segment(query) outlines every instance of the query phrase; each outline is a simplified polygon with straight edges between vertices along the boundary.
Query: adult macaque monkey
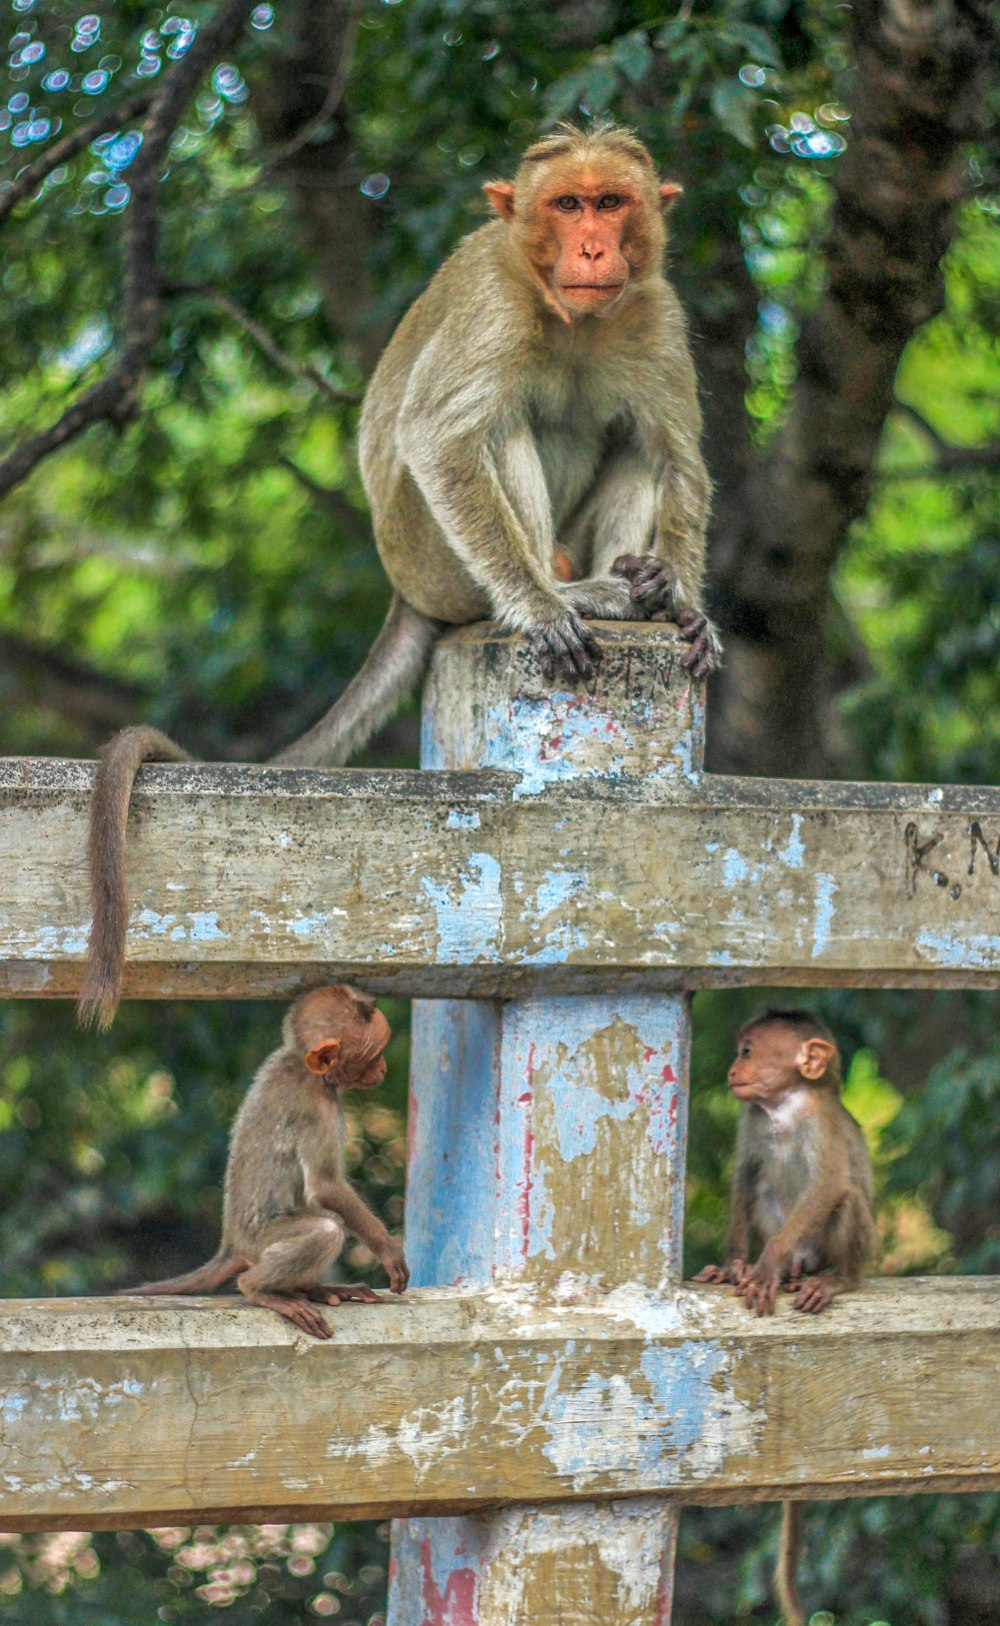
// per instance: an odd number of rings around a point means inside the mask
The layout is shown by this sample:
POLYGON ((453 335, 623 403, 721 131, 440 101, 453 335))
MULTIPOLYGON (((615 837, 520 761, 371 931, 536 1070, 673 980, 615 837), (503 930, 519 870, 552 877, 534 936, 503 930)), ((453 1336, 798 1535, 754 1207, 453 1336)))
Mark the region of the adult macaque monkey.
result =
MULTIPOLYGON (((379 552, 395 591, 388 618, 361 670, 323 720, 274 760, 287 765, 342 764, 363 745, 419 680, 443 625, 492 617, 529 637, 548 679, 586 680, 600 657, 589 618, 673 619, 690 646, 683 661, 696 678, 718 663, 719 642, 702 611, 702 578, 711 489, 699 447, 701 420, 683 313, 664 271, 665 212, 681 188, 659 180, 649 152, 631 132, 607 124, 586 132, 563 126, 527 150, 513 182, 494 182, 484 188, 499 217, 464 240, 403 319, 374 373, 362 411, 358 449, 379 552)), ((80 1016, 109 1025, 121 995, 128 914, 125 886, 126 824, 134 775, 145 760, 186 760, 184 751, 153 729, 125 729, 104 754, 93 794, 90 846, 94 915, 80 1016)))
MULTIPOLYGON (((825 1024, 809 1011, 768 1009, 750 1021, 737 1037, 737 1054, 727 1076, 731 1092, 745 1104, 738 1133, 727 1256, 724 1265, 706 1267, 694 1279, 703 1282, 729 1282, 757 1315, 774 1312, 779 1286, 794 1295, 793 1308, 806 1313, 820 1312, 837 1294, 856 1286, 876 1239, 871 1165, 861 1128, 840 1102, 841 1066, 837 1045, 825 1024), (756 1264, 749 1263, 754 1242, 764 1244, 756 1264)), ((806 1626, 797 1580, 801 1538, 801 1503, 785 1502, 775 1586, 787 1626, 806 1626)))
POLYGON ((691 647, 684 662, 699 677, 718 662, 719 642, 702 613, 702 577, 711 488, 699 447, 701 419, 683 312, 664 271, 665 213, 681 189, 658 178, 650 153, 631 132, 609 124, 584 132, 563 125, 527 150, 513 182, 488 183, 484 189, 499 218, 463 240, 401 323, 372 377, 361 415, 359 451, 379 552, 396 593, 388 620, 362 671, 328 715, 277 760, 300 765, 343 761, 418 681, 442 623, 468 623, 489 616, 529 636, 548 678, 586 679, 600 656, 587 618, 674 618, 691 647))
POLYGON ((347 1228, 359 1237, 385 1267, 393 1293, 402 1293, 410 1278, 402 1248, 345 1178, 344 1129, 340 1090, 375 1087, 385 1076, 384 1051, 391 1035, 389 1024, 373 1000, 344 984, 320 987, 298 998, 284 1018, 281 1045, 260 1068, 239 1110, 231 1132, 225 1179, 222 1241, 214 1259, 185 1275, 127 1290, 133 1296, 208 1292, 237 1276, 237 1287, 254 1304, 275 1310, 305 1332, 324 1340, 331 1328, 315 1306, 351 1300, 381 1302, 367 1285, 323 1285, 322 1276, 340 1255, 347 1228))

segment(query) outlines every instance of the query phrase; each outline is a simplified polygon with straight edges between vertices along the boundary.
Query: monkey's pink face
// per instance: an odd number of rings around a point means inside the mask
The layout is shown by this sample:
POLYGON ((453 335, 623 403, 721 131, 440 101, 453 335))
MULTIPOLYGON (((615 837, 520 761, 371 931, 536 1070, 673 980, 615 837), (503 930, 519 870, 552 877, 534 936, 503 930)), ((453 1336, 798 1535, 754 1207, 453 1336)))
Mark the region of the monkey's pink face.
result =
POLYGON ((776 1024, 751 1029, 738 1036, 736 1056, 727 1074, 730 1091, 738 1100, 753 1102, 773 1101, 802 1082, 798 1059, 802 1048, 802 1040, 789 1029, 776 1024))
POLYGON ((623 249, 623 238, 636 202, 629 190, 586 172, 562 187, 558 184, 543 195, 538 203, 556 252, 549 271, 553 294, 570 317, 605 313, 618 302, 628 284, 631 268, 623 249))

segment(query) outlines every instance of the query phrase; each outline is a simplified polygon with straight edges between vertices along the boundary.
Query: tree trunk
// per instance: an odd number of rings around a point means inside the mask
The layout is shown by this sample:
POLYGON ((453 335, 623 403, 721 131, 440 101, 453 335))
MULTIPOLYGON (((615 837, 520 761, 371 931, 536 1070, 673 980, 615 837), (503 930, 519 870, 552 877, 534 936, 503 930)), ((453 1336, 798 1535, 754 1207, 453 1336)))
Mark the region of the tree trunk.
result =
POLYGON ((909 337, 943 305, 941 259, 954 234, 957 203, 963 192, 964 143, 982 131, 997 42, 991 7, 983 0, 867 0, 851 11, 856 69, 851 140, 837 170, 827 255, 828 285, 817 311, 804 325, 798 349, 799 378, 792 411, 765 456, 748 471, 741 490, 718 508, 712 557, 718 613, 726 635, 726 664, 715 685, 708 759, 713 768, 762 775, 822 776, 830 770, 825 719, 829 698, 826 628, 830 573, 853 521, 863 512, 871 492, 878 441, 892 402, 896 368, 909 337))

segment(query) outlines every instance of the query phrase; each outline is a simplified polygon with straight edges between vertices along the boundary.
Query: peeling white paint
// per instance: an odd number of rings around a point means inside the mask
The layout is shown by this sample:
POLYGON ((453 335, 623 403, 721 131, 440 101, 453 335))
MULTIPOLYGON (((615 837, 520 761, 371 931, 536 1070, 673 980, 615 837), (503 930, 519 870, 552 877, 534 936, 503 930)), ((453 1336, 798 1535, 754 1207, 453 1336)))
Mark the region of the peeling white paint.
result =
POLYGON ((329 1458, 342 1456, 359 1457, 375 1466, 387 1462, 400 1453, 406 1455, 414 1465, 416 1484, 420 1483, 430 1467, 466 1448, 470 1419, 466 1396, 457 1396, 439 1408, 422 1407, 402 1418, 397 1428, 389 1429, 374 1424, 357 1443, 345 1443, 332 1436, 328 1442, 325 1455, 329 1458))

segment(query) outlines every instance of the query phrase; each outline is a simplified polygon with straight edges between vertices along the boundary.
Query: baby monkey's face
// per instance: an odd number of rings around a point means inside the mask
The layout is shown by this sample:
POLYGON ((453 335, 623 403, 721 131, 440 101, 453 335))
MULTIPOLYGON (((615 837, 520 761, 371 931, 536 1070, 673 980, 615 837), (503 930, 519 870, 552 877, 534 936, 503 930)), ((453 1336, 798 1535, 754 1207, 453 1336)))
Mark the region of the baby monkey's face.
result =
POLYGON ((342 1088, 373 1088, 382 1082, 386 1073, 385 1049, 391 1037, 391 1030, 385 1015, 376 1007, 367 1025, 355 1025, 345 1031, 339 1056, 333 1070, 334 1081, 342 1088))
POLYGON ((389 1022, 373 1000, 344 985, 332 985, 303 996, 286 1021, 285 1042, 301 1048, 306 1068, 331 1086, 344 1089, 373 1088, 383 1081, 386 1071, 384 1052, 391 1037, 389 1022))
POLYGON ((749 1029, 738 1037, 736 1056, 728 1072, 728 1081, 732 1094, 741 1101, 772 1101, 802 1082, 803 1076, 800 1070, 803 1043, 800 1037, 788 1028, 777 1023, 749 1029))

